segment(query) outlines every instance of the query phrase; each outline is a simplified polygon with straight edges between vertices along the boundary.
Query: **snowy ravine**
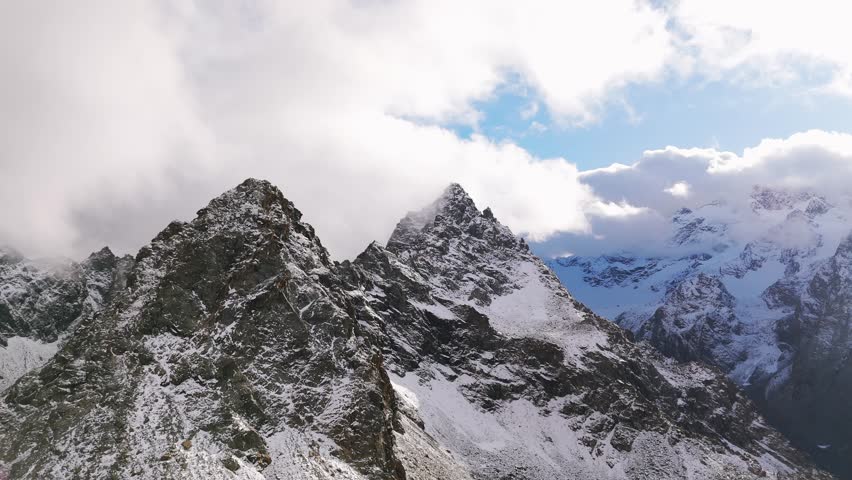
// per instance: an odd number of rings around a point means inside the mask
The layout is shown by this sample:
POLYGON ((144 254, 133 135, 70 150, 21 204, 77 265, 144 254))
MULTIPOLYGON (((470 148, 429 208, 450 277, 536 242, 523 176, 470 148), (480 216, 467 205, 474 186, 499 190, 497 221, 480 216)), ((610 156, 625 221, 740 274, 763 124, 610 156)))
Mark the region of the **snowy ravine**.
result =
POLYGON ((718 367, 751 396, 774 423, 797 444, 845 478, 852 478, 852 419, 847 410, 852 401, 852 380, 848 339, 850 300, 848 286, 852 281, 852 272, 845 267, 852 209, 848 198, 827 199, 814 193, 783 191, 754 187, 747 210, 737 210, 734 204, 721 201, 690 210, 685 208, 673 215, 666 255, 640 255, 620 250, 595 257, 564 257, 547 262, 566 286, 593 310, 632 331, 638 340, 645 340, 666 355, 684 361, 699 360, 718 367))
POLYGON ((830 479, 761 419, 749 401, 724 377, 696 364, 680 364, 633 343, 625 332, 574 300, 548 268, 487 209, 481 213, 459 185, 452 185, 432 206, 403 218, 385 247, 374 242, 353 261, 334 263, 298 210, 270 183, 251 179, 211 201, 190 223, 173 222, 135 256, 121 289, 114 289, 96 315, 81 316, 53 357, 6 389, 0 403, 0 466, 11 478, 270 479, 443 479, 830 479))

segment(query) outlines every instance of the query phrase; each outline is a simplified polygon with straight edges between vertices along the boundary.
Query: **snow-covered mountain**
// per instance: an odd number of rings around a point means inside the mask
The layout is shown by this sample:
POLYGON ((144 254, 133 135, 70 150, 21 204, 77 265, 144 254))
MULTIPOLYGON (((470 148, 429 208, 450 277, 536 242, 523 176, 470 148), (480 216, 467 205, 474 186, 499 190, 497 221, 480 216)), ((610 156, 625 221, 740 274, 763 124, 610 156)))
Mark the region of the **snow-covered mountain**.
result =
POLYGON ((269 183, 251 179, 210 202, 191 223, 173 222, 136 255, 124 280, 95 314, 81 316, 56 355, 3 391, 0 403, 0 462, 11 478, 270 479, 829 479, 760 418, 752 404, 722 375, 693 363, 677 363, 631 341, 625 332, 577 302, 545 265, 487 209, 481 213, 460 186, 452 185, 433 205, 402 219, 385 247, 374 242, 352 262, 333 263, 314 232, 291 202, 269 183))
POLYGON ((80 264, 60 259, 42 260, 28 260, 10 248, 0 248, 0 391, 4 390, 25 373, 39 367, 55 354, 61 342, 75 325, 93 316, 108 299, 114 287, 122 282, 122 273, 128 266, 129 258, 119 259, 107 248, 93 254, 80 264))
POLYGON ((663 253, 641 255, 623 251, 592 257, 564 257, 547 262, 563 282, 584 304, 633 332, 638 339, 646 340, 666 355, 683 361, 698 360, 717 366, 767 410, 771 420, 806 449, 845 475, 852 475, 852 428, 847 411, 852 378, 837 374, 846 367, 848 317, 836 313, 852 307, 843 297, 848 273, 843 267, 852 210, 848 198, 828 199, 813 193, 780 191, 755 186, 746 211, 723 200, 693 209, 682 209, 672 216, 670 238, 663 253))

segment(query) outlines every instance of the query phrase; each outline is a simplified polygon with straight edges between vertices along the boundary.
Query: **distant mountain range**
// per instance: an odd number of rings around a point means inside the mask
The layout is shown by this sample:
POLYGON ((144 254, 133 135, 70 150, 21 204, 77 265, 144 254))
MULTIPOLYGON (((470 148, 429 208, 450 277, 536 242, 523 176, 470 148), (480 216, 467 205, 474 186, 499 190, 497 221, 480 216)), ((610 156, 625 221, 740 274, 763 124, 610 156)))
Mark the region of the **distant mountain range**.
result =
POLYGON ((727 198, 692 210, 684 208, 673 215, 665 254, 646 255, 622 251, 595 256, 558 258, 548 262, 562 281, 588 307, 633 332, 637 339, 646 341, 668 356, 683 361, 698 360, 719 368, 748 393, 772 422, 799 445, 846 478, 852 478, 852 378, 850 324, 852 313, 852 211, 849 198, 826 198, 814 192, 793 192, 754 187, 746 210, 734 208, 727 198))
MULTIPOLYGON (((629 479, 830 479, 767 423, 733 383, 713 369, 664 357, 574 299, 542 261, 487 209, 480 211, 459 185, 451 185, 433 204, 402 219, 385 246, 373 242, 354 261, 333 262, 299 211, 271 183, 250 179, 211 201, 191 222, 172 222, 134 257, 118 258, 106 249, 79 263, 34 262, 6 250, 0 260, 0 477, 44 479, 629 479)), ((570 285, 572 271, 589 278, 581 291, 629 291, 634 283, 659 296, 660 304, 646 320, 638 309, 619 320, 678 347, 678 358, 716 359, 715 351, 736 352, 740 343, 767 349, 752 360, 732 356, 730 371, 749 360, 756 366, 744 377, 755 382, 777 377, 770 365, 790 363, 779 342, 764 341, 760 329, 722 325, 739 317, 739 305, 717 274, 689 275, 669 286, 654 282, 672 271, 716 257, 683 260, 617 259, 595 260, 569 259, 556 264, 570 285), (708 342, 666 328, 690 322, 708 323, 708 342), (717 316, 702 314, 701 292, 709 291, 727 310, 717 316)), ((847 278, 840 253, 815 269, 807 304, 785 335, 810 340, 794 350, 807 353, 816 369, 834 360, 834 343, 822 344, 820 312, 840 307, 835 278, 847 278)), ((724 235, 696 212, 681 213, 682 243, 697 235, 724 235)), ((752 265, 786 261, 774 258, 741 263, 746 280, 752 265)), ((798 376, 794 360, 783 389, 798 376)), ((779 395, 772 405, 787 409, 779 395)))

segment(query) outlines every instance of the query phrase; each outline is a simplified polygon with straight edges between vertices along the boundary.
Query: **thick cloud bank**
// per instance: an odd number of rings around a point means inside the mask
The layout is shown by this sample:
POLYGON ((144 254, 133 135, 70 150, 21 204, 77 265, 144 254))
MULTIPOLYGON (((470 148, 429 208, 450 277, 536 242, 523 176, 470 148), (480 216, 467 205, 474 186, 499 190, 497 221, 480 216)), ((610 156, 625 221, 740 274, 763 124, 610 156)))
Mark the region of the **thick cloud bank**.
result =
MULTIPOLYGON (((562 159, 539 161, 515 146, 495 144, 484 138, 461 139, 439 125, 445 122, 477 122, 472 102, 486 98, 510 76, 519 76, 540 94, 561 122, 582 122, 594 119, 609 93, 631 80, 659 76, 670 53, 663 12, 622 0, 605 7, 584 7, 584 19, 571 14, 573 6, 534 2, 520 9, 511 3, 422 1, 407 2, 241 2, 9 2, 0 7, 0 56, 4 84, 0 94, 0 183, 0 239, 32 252, 80 255, 106 242, 124 251, 137 248, 173 217, 188 218, 207 198, 249 176, 269 178, 301 207, 337 256, 352 256, 372 239, 385 237, 401 214, 430 200, 450 181, 463 182, 481 201, 491 204, 519 230, 541 237, 557 230, 583 231, 588 228, 585 209, 597 205, 589 190, 578 182, 576 167, 562 159), (590 41, 599 45, 596 52, 567 46, 590 41), (613 22, 611 28, 598 29, 590 19, 613 22)), ((601 206, 619 215, 619 206, 601 206)))
MULTIPOLYGON (((581 173, 565 159, 537 159, 519 147, 478 136, 460 138, 445 126, 451 123, 477 124, 480 114, 473 106, 494 96, 498 87, 513 82, 524 85, 553 121, 566 128, 598 121, 607 105, 620 102, 623 87, 690 75, 736 70, 740 79, 770 63, 778 73, 794 67, 778 60, 789 57, 788 46, 771 35, 772 25, 758 24, 767 34, 718 38, 720 32, 740 32, 751 20, 732 7, 729 16, 708 18, 688 1, 670 5, 622 0, 610 2, 411 1, 217 2, 89 1, 79 2, 4 2, 0 9, 0 221, 0 240, 33 255, 60 254, 78 257, 106 243, 121 251, 133 251, 173 218, 188 219, 207 199, 251 175, 274 181, 301 208, 337 258, 351 257, 372 239, 383 239, 403 212, 428 202, 450 181, 461 182, 482 206, 488 205, 514 229, 540 241, 568 231, 588 239, 612 237, 607 225, 627 225, 630 219, 648 217, 684 201, 698 201, 719 177, 744 185, 752 181, 786 181, 815 169, 802 163, 806 152, 844 159, 846 137, 806 133, 813 146, 801 146, 780 177, 773 158, 795 138, 774 147, 768 143, 741 157, 709 151, 668 150, 648 153, 635 167, 581 173), (749 46, 734 58, 723 53, 731 40, 749 46), (750 162, 747 176, 732 172, 750 162), (845 143, 835 149, 821 141, 845 143)), ((841 92, 848 60, 843 51, 819 43, 820 68, 830 73, 826 85, 841 92)))
POLYGON ((636 215, 618 218, 597 217, 592 220, 590 228, 594 235, 562 234, 538 247, 546 255, 613 253, 622 249, 658 253, 668 248, 666 241, 671 233, 671 216, 682 207, 694 209, 713 202, 724 202, 725 223, 732 224, 733 232, 743 242, 766 231, 766 226, 752 223, 761 219, 753 215, 753 194, 756 188, 789 193, 809 192, 823 196, 832 205, 852 214, 852 181, 852 135, 814 130, 793 135, 786 139, 767 139, 739 154, 708 149, 685 149, 673 147, 645 152, 642 158, 633 165, 617 165, 580 173, 580 182, 592 188, 594 195, 603 201, 627 203, 641 209, 636 215))

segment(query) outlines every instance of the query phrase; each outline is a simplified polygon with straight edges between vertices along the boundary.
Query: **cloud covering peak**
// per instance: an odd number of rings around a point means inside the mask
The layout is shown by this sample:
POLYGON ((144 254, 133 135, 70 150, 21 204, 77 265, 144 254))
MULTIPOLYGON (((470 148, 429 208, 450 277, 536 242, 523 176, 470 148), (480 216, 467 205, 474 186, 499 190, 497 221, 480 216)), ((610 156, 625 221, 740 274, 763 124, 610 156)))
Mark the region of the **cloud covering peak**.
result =
MULTIPOLYGON (((673 4, 627 0, 602 3, 416 0, 409 2, 319 0, 310 4, 261 0, 254 2, 178 2, 90 0, 84 6, 50 2, 7 2, 0 6, 0 106, 0 243, 9 243, 32 254, 61 254, 80 257, 106 243, 121 251, 135 251, 172 218, 188 218, 206 201, 247 176, 268 178, 299 206, 337 258, 351 257, 373 239, 385 238, 403 212, 427 203, 451 181, 461 182, 478 203, 491 206, 497 216, 514 230, 541 242, 563 231, 594 238, 608 235, 603 223, 624 224, 634 218, 658 214, 679 203, 700 201, 728 171, 746 172, 735 185, 756 181, 796 183, 796 172, 814 173, 804 162, 807 151, 834 159, 847 158, 847 138, 839 134, 813 132, 762 144, 739 155, 711 150, 668 149, 648 152, 636 165, 582 172, 565 158, 539 158, 519 146, 474 134, 463 138, 447 126, 466 123, 476 132, 482 116, 477 103, 493 98, 498 88, 513 84, 529 90, 535 105, 562 129, 600 122, 607 105, 624 102, 625 88, 711 71, 748 72, 757 60, 784 54, 785 45, 767 41, 749 50, 749 56, 728 58, 713 48, 715 31, 740 18, 715 18, 708 27, 690 1, 673 4)), ((833 73, 848 67, 840 50, 822 50, 833 73)))

